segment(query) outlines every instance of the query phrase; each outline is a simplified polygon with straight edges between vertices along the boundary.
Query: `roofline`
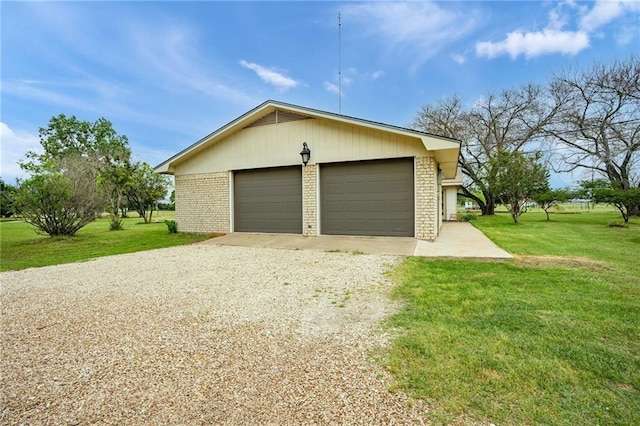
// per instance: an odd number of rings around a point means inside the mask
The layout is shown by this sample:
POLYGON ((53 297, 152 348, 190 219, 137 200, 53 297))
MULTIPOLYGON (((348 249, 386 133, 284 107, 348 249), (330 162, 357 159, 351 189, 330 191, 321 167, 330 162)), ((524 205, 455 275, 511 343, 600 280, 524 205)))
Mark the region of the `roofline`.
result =
POLYGON ((248 116, 252 115, 255 112, 266 106, 270 101, 267 101, 254 108, 210 133, 187 147, 161 163, 154 167, 154 170, 166 164, 179 157, 183 154, 189 151, 214 136, 215 134, 220 133, 229 128, 233 127, 234 124, 241 121, 248 116))
POLYGON ((457 139, 420 131, 413 129, 388 124, 341 114, 310 108, 273 100, 269 100, 261 105, 261 106, 269 103, 281 106, 285 108, 296 109, 320 116, 330 117, 341 121, 352 122, 359 122, 366 125, 374 127, 381 127, 396 131, 406 132, 421 136, 428 136, 452 142, 462 142, 457 139))
POLYGON ((411 129, 379 122, 359 118, 306 107, 273 100, 267 100, 233 120, 215 130, 161 163, 154 167, 154 170, 166 165, 177 159, 219 134, 233 127, 255 113, 270 106, 286 109, 317 117, 327 118, 346 123, 358 123, 367 127, 380 129, 417 137, 427 136, 445 141, 461 144, 460 140, 452 138, 411 129))

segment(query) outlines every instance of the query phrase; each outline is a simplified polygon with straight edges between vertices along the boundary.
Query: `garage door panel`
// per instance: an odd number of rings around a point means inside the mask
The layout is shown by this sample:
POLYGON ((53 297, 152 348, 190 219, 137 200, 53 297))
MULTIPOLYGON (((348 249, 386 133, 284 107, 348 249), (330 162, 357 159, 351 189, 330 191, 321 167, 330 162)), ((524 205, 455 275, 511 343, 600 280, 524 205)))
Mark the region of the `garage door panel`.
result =
POLYGON ((320 178, 321 182, 321 232, 325 234, 414 236, 414 184, 413 159, 399 159, 397 160, 387 160, 330 164, 321 166, 320 178))
POLYGON ((302 233, 302 180, 300 167, 261 169, 245 171, 239 171, 234 174, 234 225, 235 231, 244 232, 302 233))

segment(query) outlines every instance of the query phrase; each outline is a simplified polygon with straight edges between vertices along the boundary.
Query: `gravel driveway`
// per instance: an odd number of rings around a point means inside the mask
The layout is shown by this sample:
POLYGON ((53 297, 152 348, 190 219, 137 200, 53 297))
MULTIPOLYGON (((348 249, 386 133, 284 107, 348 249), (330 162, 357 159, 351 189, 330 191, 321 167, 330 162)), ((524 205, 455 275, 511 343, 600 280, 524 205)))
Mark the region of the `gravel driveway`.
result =
POLYGON ((1 273, 2 287, 1 424, 421 424, 425 405, 408 399, 402 392, 389 393, 390 376, 372 360, 372 349, 385 345, 387 338, 376 325, 394 309, 387 297, 390 286, 383 273, 399 260, 394 257, 212 245, 206 243, 103 258, 86 262, 1 273))

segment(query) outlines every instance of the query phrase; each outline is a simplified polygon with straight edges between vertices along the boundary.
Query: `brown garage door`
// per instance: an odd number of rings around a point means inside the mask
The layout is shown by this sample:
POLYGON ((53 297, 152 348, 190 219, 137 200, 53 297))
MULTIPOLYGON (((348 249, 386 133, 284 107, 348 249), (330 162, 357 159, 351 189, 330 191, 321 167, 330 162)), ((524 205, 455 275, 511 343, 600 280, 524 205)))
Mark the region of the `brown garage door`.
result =
POLYGON ((302 233, 302 187, 301 166, 261 169, 234 172, 234 229, 238 232, 296 233, 302 233))
POLYGON ((321 230, 322 234, 348 235, 414 236, 414 172, 413 159, 401 159, 340 163, 322 165, 320 174, 321 184, 321 230))

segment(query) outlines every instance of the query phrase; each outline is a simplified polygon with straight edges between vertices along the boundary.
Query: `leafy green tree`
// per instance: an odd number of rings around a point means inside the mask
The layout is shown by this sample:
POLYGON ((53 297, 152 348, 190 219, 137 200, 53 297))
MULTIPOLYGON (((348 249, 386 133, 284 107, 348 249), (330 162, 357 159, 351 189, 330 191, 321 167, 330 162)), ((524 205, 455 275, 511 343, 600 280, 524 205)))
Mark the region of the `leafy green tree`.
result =
POLYGON ((499 151, 490 161, 490 167, 493 173, 488 179, 496 194, 496 199, 506 206, 514 221, 517 224, 522 213, 526 212, 526 203, 530 201, 534 194, 543 192, 548 189, 549 172, 539 161, 539 155, 529 156, 519 152, 513 152, 499 151))
POLYGON ((616 207, 620 212, 625 224, 629 222, 629 217, 632 213, 634 206, 640 205, 640 187, 636 187, 627 189, 621 189, 610 182, 605 180, 598 180, 594 181, 585 181, 581 182, 581 186, 586 196, 596 203, 605 204, 610 204, 616 207))
POLYGON ((26 221, 36 227, 36 232, 47 234, 51 236, 72 236, 84 226, 94 220, 103 207, 103 197, 96 183, 96 171, 86 159, 76 156, 61 159, 57 161, 39 165, 39 172, 34 174, 31 178, 21 182, 15 196, 16 203, 26 221))
POLYGON ((17 208, 15 200, 15 194, 17 189, 14 185, 6 184, 0 177, 0 215, 3 217, 10 217, 17 213, 17 208))
POLYGON ((121 229, 122 223, 120 216, 121 207, 124 199, 124 189, 129 182, 131 169, 130 160, 131 153, 128 147, 128 140, 126 136, 118 134, 113 128, 111 122, 103 118, 98 119, 94 123, 79 120, 73 116, 69 117, 62 114, 51 118, 48 127, 40 129, 39 134, 43 153, 27 152, 27 160, 21 163, 22 168, 35 175, 44 174, 52 174, 51 170, 57 168, 61 170, 60 162, 68 158, 80 159, 85 161, 96 171, 93 183, 98 183, 106 200, 106 205, 111 217, 110 229, 121 229))
POLYGON ((166 196, 168 189, 168 181, 166 176, 154 173, 153 168, 146 163, 138 163, 133 168, 132 177, 127 189, 126 194, 127 199, 131 208, 135 209, 143 219, 145 223, 151 222, 153 211, 153 205, 166 196))
POLYGON ((534 193, 530 198, 537 203, 539 207, 545 211, 547 221, 550 221, 549 209, 553 207, 559 203, 565 202, 570 199, 573 195, 573 191, 564 187, 563 189, 550 189, 540 192, 534 193))
POLYGON ((106 197, 107 203, 107 210, 110 215, 110 230, 122 230, 122 221, 121 212, 125 201, 126 189, 130 184, 132 180, 132 167, 129 163, 129 158, 116 157, 109 159, 99 172, 97 181, 106 197))

